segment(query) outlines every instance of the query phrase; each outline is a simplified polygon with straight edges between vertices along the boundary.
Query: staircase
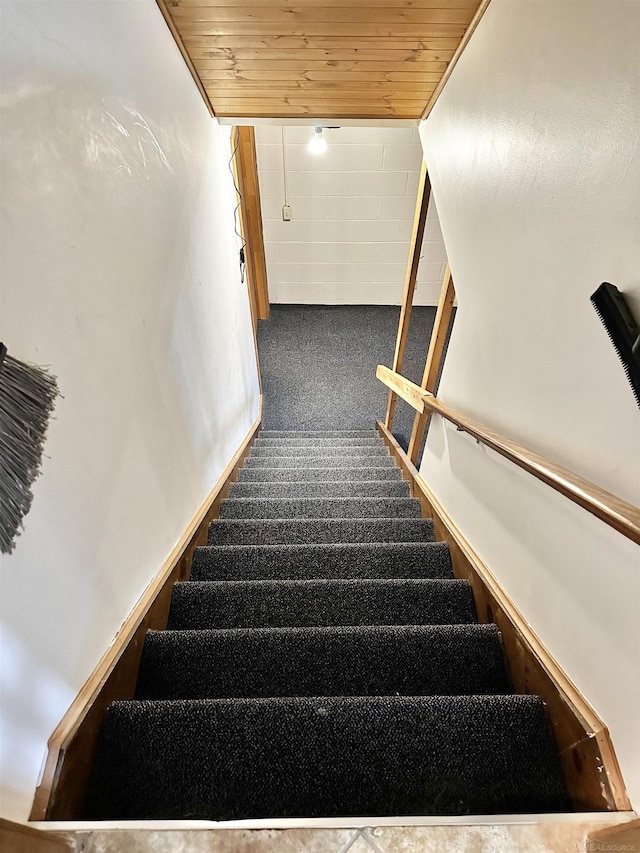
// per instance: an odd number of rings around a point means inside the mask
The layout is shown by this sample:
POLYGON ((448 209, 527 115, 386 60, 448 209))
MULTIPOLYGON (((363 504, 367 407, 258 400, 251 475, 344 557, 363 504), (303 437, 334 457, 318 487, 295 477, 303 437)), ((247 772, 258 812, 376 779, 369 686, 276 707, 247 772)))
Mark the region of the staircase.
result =
POLYGON ((496 625, 478 624, 469 583, 453 578, 447 545, 435 542, 432 529, 375 431, 314 432, 262 432, 210 531, 208 545, 195 551, 190 581, 174 587, 167 631, 149 631, 144 645, 135 700, 112 703, 104 720, 84 817, 96 819, 212 819, 487 814, 554 812, 570 809, 543 703, 537 696, 513 694, 496 625))

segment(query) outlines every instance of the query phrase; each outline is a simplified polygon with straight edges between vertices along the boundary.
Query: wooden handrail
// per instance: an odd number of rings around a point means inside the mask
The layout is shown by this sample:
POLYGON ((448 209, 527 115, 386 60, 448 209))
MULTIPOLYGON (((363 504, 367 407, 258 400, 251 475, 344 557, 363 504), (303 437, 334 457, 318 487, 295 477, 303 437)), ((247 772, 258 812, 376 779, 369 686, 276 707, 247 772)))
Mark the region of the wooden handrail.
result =
POLYGON ((443 417, 473 437, 576 503, 631 540, 640 544, 640 509, 580 476, 511 440, 439 401, 436 397, 380 364, 376 372, 378 379, 401 396, 419 412, 419 406, 413 403, 419 399, 427 408, 443 417))

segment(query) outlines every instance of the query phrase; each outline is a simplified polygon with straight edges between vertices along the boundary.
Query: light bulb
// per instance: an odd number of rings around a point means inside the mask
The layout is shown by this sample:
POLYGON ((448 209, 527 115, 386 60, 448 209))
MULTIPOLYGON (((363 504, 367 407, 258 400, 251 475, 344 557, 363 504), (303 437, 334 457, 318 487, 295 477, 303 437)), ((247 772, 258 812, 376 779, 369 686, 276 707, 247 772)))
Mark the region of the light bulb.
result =
POLYGON ((327 142, 323 135, 323 127, 315 127, 315 131, 313 136, 309 142, 308 148, 313 154, 318 155, 324 153, 327 149, 327 142))

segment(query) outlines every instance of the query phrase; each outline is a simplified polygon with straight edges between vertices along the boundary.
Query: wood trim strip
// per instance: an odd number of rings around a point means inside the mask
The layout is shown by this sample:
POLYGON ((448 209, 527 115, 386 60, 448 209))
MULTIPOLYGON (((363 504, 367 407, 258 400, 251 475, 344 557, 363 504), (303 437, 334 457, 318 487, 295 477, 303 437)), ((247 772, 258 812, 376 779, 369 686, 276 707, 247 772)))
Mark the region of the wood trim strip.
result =
POLYGON ((422 114, 421 119, 425 120, 431 112, 443 90, 446 83, 450 77, 456 65, 492 0, 483 0, 469 25, 456 50, 453 57, 431 96, 422 114))
POLYGON ((397 373, 382 365, 378 365, 376 371, 376 377, 391 389, 391 394, 399 396, 412 406, 416 411, 422 414, 425 410, 425 404, 422 398, 423 391, 417 386, 397 373))
MULTIPOLYGON (((455 576, 470 581, 480 622, 495 622, 501 632, 504 650, 516 692, 540 695, 546 704, 573 807, 578 811, 600 810, 627 811, 631 808, 610 736, 605 725, 550 654, 442 506, 413 465, 413 488, 429 506, 428 515, 433 518, 436 538, 449 544, 455 576)), ((400 466, 407 469, 411 462, 382 422, 377 422, 377 429, 400 466)))
POLYGON ((244 244, 247 284, 256 312, 256 320, 265 320, 269 318, 270 305, 269 301, 259 183, 254 128, 250 126, 234 126, 232 134, 233 165, 239 204, 240 228, 244 244))
MULTIPOLYGON (((242 174, 238 154, 240 142, 240 126, 232 127, 230 136, 231 152, 231 160, 238 204, 240 213, 239 219, 240 229, 243 240, 246 244, 245 233, 246 228, 241 202, 241 196, 237 191, 241 188, 242 174)), ((253 278, 248 272, 248 267, 246 267, 247 274, 246 279, 247 289, 252 325, 254 348, 260 393, 262 396, 262 384, 257 334, 257 325, 259 317, 259 313, 255 288, 252 286, 253 278)), ((255 130, 251 127, 254 139, 255 147, 255 130)), ((264 247, 262 247, 262 256, 264 262, 264 247)), ((260 212, 260 221, 262 221, 260 212)))
POLYGON ((262 412, 261 397, 259 415, 176 545, 127 618, 122 627, 49 739, 47 755, 42 780, 36 789, 30 821, 80 819, 102 720, 108 705, 115 700, 132 698, 135 693, 139 662, 147 629, 165 629, 174 582, 188 580, 194 548, 206 544, 209 521, 219 516, 219 508, 246 457, 261 426, 262 412))
POLYGON ((194 81, 200 93, 211 116, 215 117, 216 114, 202 82, 194 66, 180 34, 170 13, 167 8, 164 0, 155 0, 167 24, 194 81))
MULTIPOLYGON (((238 205, 240 234, 243 242, 246 242, 244 217, 243 219, 241 204, 241 177, 238 154, 240 139, 240 127, 236 125, 232 127, 230 136, 231 150, 231 161, 236 190, 236 198, 238 205)), ((255 290, 251 285, 251 280, 247 274, 247 289, 248 293, 251 317, 254 334, 254 342, 257 356, 257 340, 256 335, 258 315, 255 290)))
POLYGON ((632 853, 640 850, 640 819, 633 819, 627 822, 618 824, 593 831, 588 835, 586 849, 586 853, 591 853, 597 851, 628 851, 632 853))
MULTIPOLYGON (((437 378, 442 362, 445 344, 450 324, 456 294, 449 264, 447 264, 445 272, 425 366, 421 387, 430 392, 434 391, 437 378)), ((417 412, 415 416, 407 453, 412 462, 416 464, 429 415, 425 412, 421 413, 417 412)))
POLYGON ((453 423, 459 428, 549 486, 636 543, 640 545, 640 509, 588 480, 507 438, 441 402, 431 394, 422 390, 416 384, 379 365, 375 376, 394 391, 402 387, 403 398, 419 412, 421 411, 416 402, 419 397, 426 407, 453 423))
POLYGON ((0 818, 0 849, 12 853, 66 853, 71 853, 77 848, 70 840, 64 836, 0 818))
MULTIPOLYGON (((410 247, 402 305, 400 313, 398 331, 393 363, 393 371, 397 373, 401 371, 408 334, 410 319, 427 215, 431 192, 431 185, 426 164, 423 158, 421 167, 410 247)), ((396 396, 393 389, 389 394, 385 423, 388 429, 392 428, 396 402, 396 396)))

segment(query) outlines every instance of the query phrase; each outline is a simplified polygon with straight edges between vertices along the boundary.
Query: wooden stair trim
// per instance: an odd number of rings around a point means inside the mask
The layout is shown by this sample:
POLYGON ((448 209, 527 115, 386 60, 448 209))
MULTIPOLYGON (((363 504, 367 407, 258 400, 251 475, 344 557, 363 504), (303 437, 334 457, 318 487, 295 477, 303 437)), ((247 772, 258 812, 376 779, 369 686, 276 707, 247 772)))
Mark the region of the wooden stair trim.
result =
POLYGON ((586 853, 596 853, 596 851, 628 851, 632 853, 640 850, 640 819, 636 818, 629 821, 593 831, 588 836, 586 848, 586 853))
POLYGON ((470 581, 480 622, 495 622, 501 632, 508 665, 517 692, 541 695, 546 705, 558 747, 566 783, 574 808, 578 811, 602 810, 613 811, 627 811, 631 809, 624 782, 608 729, 527 623, 525 619, 445 510, 398 443, 383 423, 377 422, 376 427, 406 479, 410 478, 412 494, 420 498, 424 516, 433 518, 436 538, 449 544, 455 576, 470 581))
POLYGON ((262 396, 258 417, 189 524, 182 536, 125 621, 111 644, 81 689, 48 741, 47 752, 42 778, 36 789, 30 821, 54 820, 61 821, 80 819, 100 728, 107 706, 115 700, 132 698, 135 693, 139 664, 145 635, 148 629, 161 630, 166 627, 173 583, 189 579, 193 551, 197 546, 206 544, 208 527, 211 520, 218 517, 220 504, 229 491, 260 429, 262 417, 262 396))
POLYGON ((66 853, 72 853, 76 850, 76 846, 70 839, 58 834, 34 828, 27 825, 0 818, 0 850, 5 850, 9 853, 66 853))

